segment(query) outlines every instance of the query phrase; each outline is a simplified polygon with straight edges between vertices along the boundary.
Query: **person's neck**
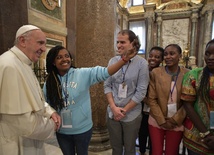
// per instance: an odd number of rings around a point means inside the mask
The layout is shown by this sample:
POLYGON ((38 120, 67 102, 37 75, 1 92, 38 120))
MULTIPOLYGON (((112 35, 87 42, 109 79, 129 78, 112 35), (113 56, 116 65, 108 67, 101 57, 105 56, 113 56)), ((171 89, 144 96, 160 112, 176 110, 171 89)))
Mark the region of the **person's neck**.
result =
POLYGON ((153 67, 149 66, 149 71, 152 71, 153 69, 153 67))
POLYGON ((68 71, 69 70, 65 71, 58 71, 60 76, 64 76, 68 71))
POLYGON ((209 69, 210 76, 213 76, 214 74, 214 70, 211 70, 209 69))
POLYGON ((173 75, 178 73, 179 69, 179 66, 166 66, 167 68, 168 74, 169 74, 173 75))

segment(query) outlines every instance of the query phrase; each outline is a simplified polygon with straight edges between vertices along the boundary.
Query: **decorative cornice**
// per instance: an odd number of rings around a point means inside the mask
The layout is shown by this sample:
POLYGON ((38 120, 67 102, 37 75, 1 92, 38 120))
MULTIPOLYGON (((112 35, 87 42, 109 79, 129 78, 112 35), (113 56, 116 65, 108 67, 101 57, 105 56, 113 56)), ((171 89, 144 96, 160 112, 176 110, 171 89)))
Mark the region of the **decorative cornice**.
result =
POLYGON ((117 0, 118 4, 123 8, 127 8, 130 14, 135 14, 139 12, 146 12, 146 10, 145 10, 148 4, 149 5, 154 5, 159 9, 167 5, 174 3, 176 4, 177 3, 187 3, 187 6, 194 7, 194 5, 196 5, 200 4, 205 3, 205 0, 176 0, 170 1, 166 3, 162 3, 161 5, 160 0, 146 0, 146 4, 142 5, 140 5, 144 7, 144 10, 141 10, 141 11, 137 9, 130 5, 131 4, 131 0, 117 0))
POLYGON ((205 5, 204 6, 201 12, 202 15, 208 12, 213 12, 214 10, 214 3, 213 5, 207 4, 205 5))
POLYGON ((176 16, 182 18, 192 17, 192 19, 194 18, 198 18, 198 14, 197 14, 201 9, 203 6, 203 4, 197 4, 190 2, 188 2, 184 0, 174 0, 176 1, 171 1, 162 5, 156 10, 155 9, 155 14, 156 12, 158 16, 160 15, 165 19, 174 18, 176 16), (167 9, 170 8, 172 9, 167 9))
POLYGON ((140 13, 145 12, 144 9, 145 8, 141 5, 142 6, 135 6, 128 8, 128 10, 130 14, 135 13, 140 13))

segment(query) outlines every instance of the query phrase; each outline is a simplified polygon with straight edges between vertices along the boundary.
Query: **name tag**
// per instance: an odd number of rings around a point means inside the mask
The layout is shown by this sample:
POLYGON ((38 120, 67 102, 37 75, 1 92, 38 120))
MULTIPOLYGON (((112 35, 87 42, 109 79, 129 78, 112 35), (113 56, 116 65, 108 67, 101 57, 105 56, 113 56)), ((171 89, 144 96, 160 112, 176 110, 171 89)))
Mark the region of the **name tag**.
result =
POLYGON ((177 108, 176 103, 171 103, 173 104, 169 104, 167 105, 168 109, 168 112, 167 117, 171 117, 177 112, 177 108))
POLYGON ((122 98, 126 98, 127 96, 127 85, 123 83, 124 84, 119 84, 118 95, 118 97, 122 98))
POLYGON ((70 109, 65 109, 61 111, 62 126, 64 128, 72 128, 72 113, 70 109))

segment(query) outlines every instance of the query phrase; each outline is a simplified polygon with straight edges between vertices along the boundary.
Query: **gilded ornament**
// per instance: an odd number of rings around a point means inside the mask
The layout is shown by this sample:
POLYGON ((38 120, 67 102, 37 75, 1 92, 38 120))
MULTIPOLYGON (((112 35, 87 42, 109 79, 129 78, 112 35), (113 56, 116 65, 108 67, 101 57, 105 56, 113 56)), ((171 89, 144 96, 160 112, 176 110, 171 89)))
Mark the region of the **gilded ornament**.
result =
POLYGON ((53 10, 57 7, 60 7, 60 3, 59 5, 60 1, 58 0, 42 0, 42 3, 45 7, 46 8, 49 10, 53 10))

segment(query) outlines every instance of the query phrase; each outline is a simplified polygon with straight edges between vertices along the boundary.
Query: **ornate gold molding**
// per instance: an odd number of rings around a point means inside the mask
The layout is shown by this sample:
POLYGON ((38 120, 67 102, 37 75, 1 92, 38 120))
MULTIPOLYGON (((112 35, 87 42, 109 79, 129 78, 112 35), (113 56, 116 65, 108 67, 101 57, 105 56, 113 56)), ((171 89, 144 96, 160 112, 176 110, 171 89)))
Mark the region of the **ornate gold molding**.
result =
POLYGON ((146 4, 139 6, 130 6, 131 0, 118 0, 121 7, 123 8, 127 8, 127 9, 130 14, 134 14, 138 13, 145 12, 144 9, 142 9, 144 6, 145 5, 155 4, 158 9, 159 9, 167 5, 169 7, 165 10, 174 10, 175 8, 179 9, 180 8, 184 9, 184 8, 188 9, 190 7, 187 5, 186 4, 196 5, 201 3, 205 0, 175 0, 165 3, 161 3, 161 0, 147 0, 146 3, 146 4))
POLYGON ((42 4, 49 10, 53 10, 57 7, 60 7, 60 3, 59 5, 60 1, 58 0, 42 0, 42 4))

